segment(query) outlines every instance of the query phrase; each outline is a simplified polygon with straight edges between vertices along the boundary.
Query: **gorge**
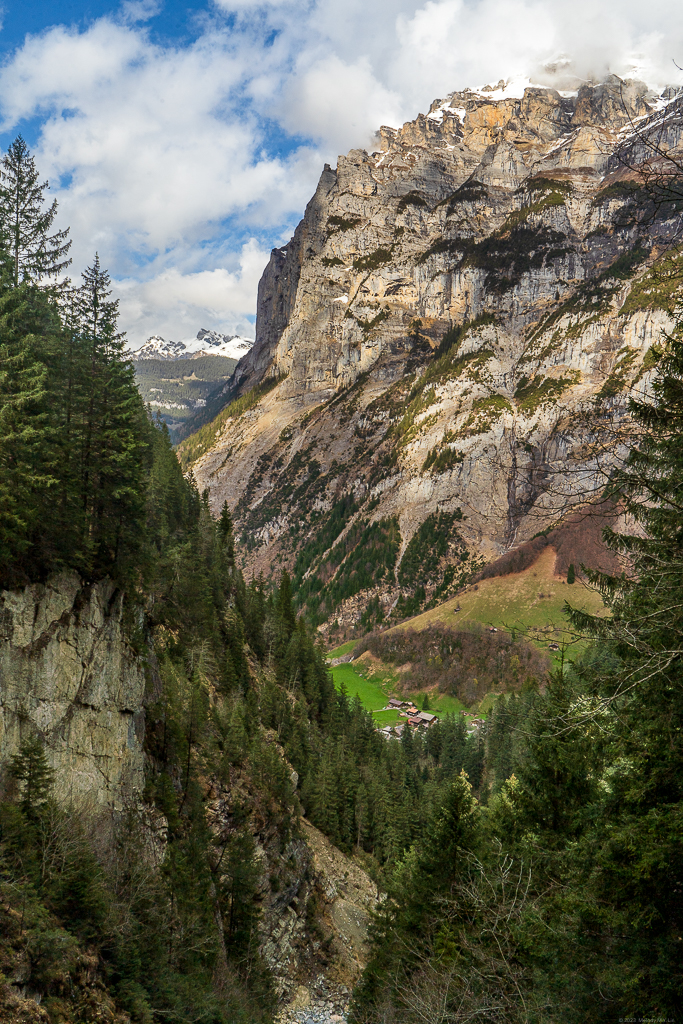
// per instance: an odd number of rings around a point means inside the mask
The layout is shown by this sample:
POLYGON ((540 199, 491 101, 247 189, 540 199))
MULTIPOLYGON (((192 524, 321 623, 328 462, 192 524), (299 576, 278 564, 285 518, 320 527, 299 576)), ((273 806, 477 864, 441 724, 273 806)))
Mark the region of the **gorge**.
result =
MULTIPOLYGON (((108 276, 96 256, 68 305, 39 275, 0 280, 0 1020, 20 1024, 565 1024, 639 1017, 672 1019, 681 1002, 683 716, 681 663, 683 360, 680 317, 683 99, 674 88, 656 96, 641 82, 608 77, 567 92, 515 82, 452 93, 400 129, 381 127, 374 151, 354 150, 325 170, 291 241, 272 252, 259 287, 255 343, 202 330, 191 347, 153 337, 134 366, 123 348, 108 276), (178 409, 177 448, 158 411, 178 409), (545 628, 551 606, 564 625, 545 628)), ((22 139, 15 141, 16 193, 37 169, 22 139)))

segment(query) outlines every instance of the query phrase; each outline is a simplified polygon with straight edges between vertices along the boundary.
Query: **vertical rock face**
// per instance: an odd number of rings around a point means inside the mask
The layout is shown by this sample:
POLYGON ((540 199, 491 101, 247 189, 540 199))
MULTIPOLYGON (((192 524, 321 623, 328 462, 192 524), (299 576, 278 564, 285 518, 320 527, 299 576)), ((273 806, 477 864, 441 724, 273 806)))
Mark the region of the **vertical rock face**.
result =
POLYGON ((642 83, 609 78, 570 95, 535 86, 513 97, 501 82, 490 90, 455 92, 400 129, 380 128, 376 152, 353 150, 325 172, 290 245, 274 252, 259 289, 257 343, 235 371, 243 392, 266 377, 281 380, 256 406, 224 423, 211 449, 193 467, 200 488, 208 487, 216 509, 227 499, 252 549, 252 568, 266 570, 278 554, 298 566, 296 584, 330 615, 353 594, 378 592, 387 608, 409 584, 401 576, 401 560, 417 530, 434 517, 464 513, 448 558, 467 554, 488 558, 525 539, 601 487, 606 463, 595 459, 596 426, 608 419, 623 423, 632 387, 647 391, 656 359, 653 350, 672 322, 678 267, 675 245, 682 205, 671 193, 660 203, 643 184, 653 167, 653 149, 681 153, 683 102, 670 90, 657 98, 642 83), (360 538, 386 552, 382 584, 361 561, 357 546, 360 538))
POLYGON ((145 676, 140 658, 125 639, 122 620, 121 595, 108 580, 86 588, 75 574, 62 574, 45 585, 34 585, 21 590, 0 593, 0 772, 28 737, 38 736, 44 741, 46 757, 55 770, 55 794, 60 802, 117 808, 136 799, 144 787, 143 758, 145 676))

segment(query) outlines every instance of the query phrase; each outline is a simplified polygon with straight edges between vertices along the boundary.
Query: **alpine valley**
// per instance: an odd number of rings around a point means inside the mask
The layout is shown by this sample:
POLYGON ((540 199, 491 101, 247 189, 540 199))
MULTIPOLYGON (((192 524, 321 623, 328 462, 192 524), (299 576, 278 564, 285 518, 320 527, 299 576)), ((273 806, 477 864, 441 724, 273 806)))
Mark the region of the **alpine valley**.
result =
POLYGON ((683 261, 681 256, 683 96, 611 76, 567 92, 515 83, 453 93, 401 128, 380 128, 375 151, 355 150, 326 168, 290 243, 273 251, 259 286, 255 342, 202 329, 187 343, 152 337, 134 354, 126 350, 109 276, 96 255, 79 280, 62 282, 71 244, 25 140, 17 136, 0 162, 0 1022, 13 1024, 611 1024, 617 1020, 675 1020, 683 1003, 683 608, 683 261))
POLYGON ((136 381, 142 397, 152 410, 164 420, 174 436, 181 435, 185 424, 199 409, 213 411, 212 400, 220 392, 234 370, 238 360, 250 351, 253 341, 234 335, 226 335, 200 328, 196 338, 177 342, 154 335, 131 354, 136 373, 136 381))
POLYGON ((258 573, 277 561, 292 569, 299 602, 325 630, 335 620, 345 635, 359 625, 404 615, 452 593, 480 566, 552 525, 602 489, 611 464, 602 433, 623 430, 629 393, 649 388, 657 341, 671 326, 677 295, 681 202, 663 189, 658 197, 645 187, 654 155, 681 150, 681 109, 673 88, 656 97, 642 83, 611 78, 566 95, 541 87, 498 87, 452 93, 400 129, 380 128, 374 153, 356 149, 325 170, 289 245, 273 251, 259 286, 256 344, 239 363, 219 417, 182 443, 179 455, 218 510, 227 499, 247 547, 249 572, 258 573), (368 546, 381 556, 366 560, 368 546))

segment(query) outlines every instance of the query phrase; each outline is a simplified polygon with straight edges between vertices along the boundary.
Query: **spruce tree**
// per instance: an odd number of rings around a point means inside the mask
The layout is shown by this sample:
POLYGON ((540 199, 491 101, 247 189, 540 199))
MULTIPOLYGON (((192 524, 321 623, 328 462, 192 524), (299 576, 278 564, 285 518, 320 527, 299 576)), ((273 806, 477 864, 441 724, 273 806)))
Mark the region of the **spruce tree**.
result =
MULTIPOLYGON (((610 616, 594 617, 574 610, 572 620, 600 642, 593 658, 581 672, 588 696, 569 702, 555 724, 556 744, 567 741, 567 722, 571 720, 582 743, 598 736, 604 768, 597 757, 595 740, 585 754, 585 789, 598 783, 600 788, 591 801, 588 791, 580 797, 572 824, 575 830, 583 818, 590 825, 569 856, 569 872, 580 876, 580 891, 575 897, 573 946, 564 943, 568 966, 562 997, 575 1008, 573 1019, 583 1019, 608 999, 612 1015, 674 1014, 683 997, 680 945, 683 900, 679 883, 683 873, 683 660, 679 649, 683 622, 683 414, 683 324, 673 335, 667 339, 653 386, 653 402, 630 401, 632 415, 642 430, 622 469, 614 474, 607 493, 640 528, 629 533, 604 532, 609 547, 624 558, 628 570, 620 574, 588 573, 588 579, 600 588, 610 609, 610 616), (590 952, 592 982, 577 996, 572 983, 590 952)), ((539 808, 533 817, 558 822, 557 812, 549 815, 539 808)))
POLYGON ((54 773, 47 761, 42 743, 36 736, 22 743, 19 752, 9 761, 8 774, 23 785, 21 804, 23 810, 29 815, 33 815, 36 811, 46 800, 52 785, 54 773))
POLYGON ((47 550, 54 547, 58 537, 44 530, 47 515, 53 521, 53 495, 60 476, 66 468, 59 451, 58 432, 59 403, 55 401, 59 368, 59 353, 56 341, 60 328, 56 310, 46 294, 34 286, 24 282, 17 288, 12 287, 10 270, 6 259, 0 263, 0 582, 5 585, 23 584, 40 572, 47 550))
POLYGON ((45 209, 44 191, 49 188, 48 182, 40 183, 35 161, 22 137, 18 136, 11 144, 0 168, 0 237, 3 249, 10 255, 12 280, 16 288, 23 280, 37 282, 46 277, 56 277, 70 265, 71 260, 66 257, 72 243, 67 239, 68 229, 50 233, 57 213, 57 200, 45 209))
POLYGON ((110 571, 124 555, 129 559, 140 546, 145 508, 145 478, 148 465, 149 431, 142 401, 136 387, 133 366, 124 356, 124 336, 117 330, 118 302, 111 300, 110 279, 96 255, 93 264, 83 274, 83 283, 75 298, 79 348, 81 386, 78 433, 78 450, 75 454, 79 467, 79 510, 83 570, 90 575, 110 571))

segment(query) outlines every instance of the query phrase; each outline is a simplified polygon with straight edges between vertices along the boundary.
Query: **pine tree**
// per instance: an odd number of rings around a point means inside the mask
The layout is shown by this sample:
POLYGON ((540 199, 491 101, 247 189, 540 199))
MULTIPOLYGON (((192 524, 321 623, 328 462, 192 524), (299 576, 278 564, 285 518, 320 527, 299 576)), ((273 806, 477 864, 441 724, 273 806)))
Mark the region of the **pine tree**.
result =
POLYGON ((280 620, 286 632, 287 640, 291 636, 295 626, 296 618, 294 610, 293 603, 290 578, 287 572, 283 571, 280 581, 277 598, 277 609, 280 620))
POLYGON ((220 534, 224 540, 227 540, 228 536, 233 533, 233 521, 227 501, 224 501, 221 511, 218 525, 218 529, 220 534))
MULTIPOLYGON (((683 622, 683 422, 683 323, 666 342, 653 385, 653 403, 630 401, 632 415, 642 430, 622 469, 614 474, 607 493, 641 529, 623 535, 607 529, 604 534, 611 549, 627 557, 629 570, 617 576, 598 572, 587 573, 589 580, 600 587, 612 614, 596 618, 574 610, 572 620, 600 642, 582 673, 587 693, 582 702, 566 701, 550 742, 569 748, 566 725, 571 712, 579 746, 598 736, 604 768, 596 756, 596 742, 589 743, 584 755, 585 794, 577 794, 574 830, 584 821, 591 823, 569 856, 570 872, 583 872, 572 918, 576 923, 572 947, 565 942, 568 968, 562 997, 576 1006, 575 1016, 586 1018, 598 1001, 611 1000, 612 1012, 622 1016, 675 1013, 683 997, 683 974, 680 967, 680 940, 683 903, 679 882, 683 874, 682 818, 683 798, 683 663, 679 649, 683 622), (573 989, 574 965, 589 962, 594 965, 579 997, 573 989), (586 798, 597 781, 600 788, 592 800, 586 798)), ((555 790, 555 807, 543 810, 549 799, 538 790, 539 806, 534 816, 561 824, 567 808, 555 790)), ((551 773, 558 756, 554 752, 545 769, 551 773)))
POLYGON ((430 822, 419 843, 411 849, 397 868, 390 884, 390 896, 377 912, 371 933, 372 946, 370 961, 354 994, 351 1016, 353 1022, 396 1019, 386 1008, 402 987, 410 984, 410 975, 419 968, 420 954, 427 949, 430 937, 438 926, 440 911, 455 882, 464 873, 468 852, 475 844, 479 827, 478 817, 468 781, 461 775, 450 784, 443 795, 443 803, 430 822))
POLYGON ((31 284, 23 283, 17 288, 12 287, 8 261, 0 259, 0 579, 5 586, 24 583, 40 572, 45 552, 36 551, 36 540, 42 548, 54 547, 57 532, 44 530, 47 515, 53 523, 55 485, 66 468, 62 458, 57 433, 59 403, 54 400, 58 388, 59 354, 56 342, 60 329, 56 310, 46 294, 31 284))
POLYGON ((57 200, 44 210, 44 192, 49 186, 47 182, 40 183, 35 161, 22 137, 18 136, 11 144, 0 168, 0 238, 4 249, 10 255, 12 280, 16 288, 24 280, 37 282, 46 277, 56 277, 71 264, 71 259, 65 258, 72 243, 67 239, 68 229, 50 234, 57 212, 57 200))
POLYGON ((567 573, 567 584, 574 584, 575 580, 575 568, 573 563, 570 563, 567 573))
POLYGON ((79 511, 83 570, 89 574, 111 571, 123 554, 130 556, 140 545, 145 507, 145 477, 148 465, 149 431, 142 401, 136 387, 133 367, 123 354, 124 336, 117 331, 118 301, 112 301, 109 274, 102 269, 97 254, 92 266, 83 273, 83 283, 75 298, 79 348, 79 367, 82 383, 80 398, 78 433, 79 448, 75 455, 79 468, 79 511))
POLYGON ((8 772, 10 776, 23 784, 23 790, 21 804, 23 811, 32 816, 40 806, 46 800, 52 785, 54 773, 47 761, 42 742, 35 736, 21 744, 20 751, 9 762, 8 772))

